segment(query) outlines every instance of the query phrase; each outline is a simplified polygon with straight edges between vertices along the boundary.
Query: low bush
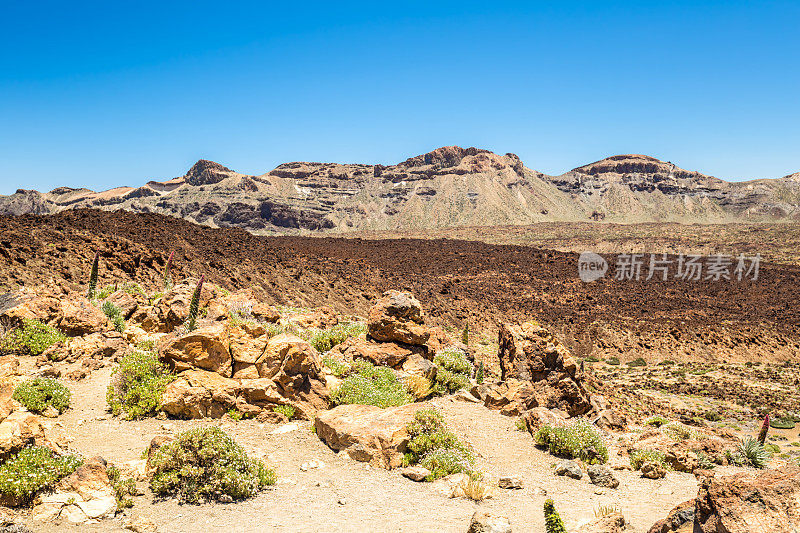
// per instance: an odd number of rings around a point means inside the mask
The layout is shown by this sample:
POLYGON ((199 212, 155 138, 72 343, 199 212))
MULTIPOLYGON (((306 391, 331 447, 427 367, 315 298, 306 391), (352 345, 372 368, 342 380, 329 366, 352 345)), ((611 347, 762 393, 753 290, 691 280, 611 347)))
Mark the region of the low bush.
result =
POLYGON ((122 479, 120 470, 116 466, 110 465, 106 471, 110 482, 114 490, 118 509, 131 508, 134 503, 131 497, 137 494, 135 480, 131 478, 122 479))
POLYGON ((351 366, 346 362, 342 360, 329 356, 323 356, 322 361, 323 365, 329 369, 333 375, 341 378, 351 371, 351 366))
POLYGON ((365 322, 343 322, 328 329, 320 330, 315 329, 311 330, 307 340, 313 345, 318 352, 323 353, 330 350, 350 337, 357 337, 367 331, 365 322))
POLYGON ((645 360, 641 357, 627 363, 628 367, 640 367, 647 366, 647 364, 645 360))
POLYGON ((452 393, 463 388, 469 388, 470 384, 470 376, 473 369, 473 365, 467 358, 463 351, 455 348, 447 348, 437 353, 433 362, 437 369, 434 382, 434 392, 438 394, 443 394, 452 393))
POLYGON ((289 405, 277 405, 273 407, 273 412, 281 414, 290 420, 294 417, 296 411, 294 407, 289 405))
POLYGON ((53 327, 36 320, 28 319, 24 319, 22 327, 15 328, 3 336, 0 340, 0 354, 5 353, 17 353, 29 355, 39 355, 56 343, 66 340, 66 336, 62 333, 53 327))
POLYGON ((659 464, 666 469, 670 469, 671 468, 666 461, 664 453, 658 450, 646 449, 637 449, 629 451, 629 458, 631 466, 634 470, 639 470, 642 466, 644 464, 648 462, 654 462, 659 464))
POLYGON ((104 301, 101 307, 103 312, 113 324, 115 330, 120 333, 123 333, 125 328, 125 321, 120 309, 116 305, 109 301, 104 301))
POLYGON ((366 361, 360 360, 354 362, 352 371, 332 394, 331 399, 336 404, 359 404, 374 405, 382 408, 410 403, 412 399, 403 383, 398 380, 393 370, 387 367, 376 366, 366 361))
POLYGON ((425 480, 430 481, 451 474, 461 472, 473 472, 474 454, 447 428, 442 414, 434 408, 425 408, 417 411, 414 419, 407 427, 410 439, 404 459, 404 465, 418 464, 432 472, 425 480))
POLYGON ((670 422, 669 419, 659 415, 654 416, 650 417, 644 421, 644 424, 658 428, 670 422))
POLYGON ((794 429, 796 422, 795 417, 791 416, 785 416, 781 417, 778 417, 771 419, 770 424, 771 427, 777 429, 794 429))
POLYGON ((123 357, 112 373, 106 396, 107 402, 114 416, 121 416, 128 420, 140 418, 156 414, 159 408, 162 395, 166 387, 176 376, 168 371, 165 366, 160 363, 153 352, 136 351, 123 357))
POLYGON ((35 494, 44 489, 50 487, 59 480, 75 471, 82 462, 78 457, 70 455, 58 456, 48 449, 43 447, 30 447, 22 450, 16 455, 10 458, 0 466, 0 492, 5 500, 10 500, 20 505, 30 501, 35 494))
POLYGON ((542 425, 534 436, 537 445, 546 446, 551 454, 561 457, 580 459, 590 464, 608 462, 608 449, 599 430, 588 422, 582 419, 578 419, 570 424, 563 426, 554 426, 547 424, 542 425))
POLYGON ((25 381, 19 384, 15 389, 13 393, 12 398, 20 403, 29 411, 36 413, 43 413, 49 406, 55 409, 61 414, 70 406, 71 394, 68 388, 55 379, 49 378, 36 377, 25 381))
POLYGON ((615 366, 620 365, 620 362, 618 358, 617 357, 613 357, 606 360, 606 364, 615 366))
POLYGON ((176 440, 161 447, 152 456, 149 465, 153 472, 149 487, 155 494, 177 496, 181 501, 196 503, 208 500, 239 500, 251 497, 263 488, 276 483, 276 474, 260 461, 249 458, 242 447, 217 426, 190 430, 177 435, 176 440))
POLYGON ((544 513, 546 533, 568 533, 559 514, 554 505, 553 500, 548 498, 544 503, 544 513))
POLYGON ((696 430, 677 421, 673 421, 661 426, 661 433, 677 441, 681 441, 698 438, 698 434, 696 430))
POLYGON ((432 394, 433 388, 431 381, 423 376, 412 375, 405 378, 403 382, 408 390, 415 400, 423 400, 432 394))

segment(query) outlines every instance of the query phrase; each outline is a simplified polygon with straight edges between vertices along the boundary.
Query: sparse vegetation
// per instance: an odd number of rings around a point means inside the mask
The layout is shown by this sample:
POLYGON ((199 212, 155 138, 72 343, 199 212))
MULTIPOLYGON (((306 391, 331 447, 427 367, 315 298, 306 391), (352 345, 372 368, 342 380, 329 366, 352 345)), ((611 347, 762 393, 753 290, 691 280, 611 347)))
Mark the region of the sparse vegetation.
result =
POLYGON ((58 456, 48 449, 43 447, 30 447, 22 450, 8 460, 0 466, 0 492, 6 500, 10 500, 22 504, 26 503, 31 500, 36 493, 51 486, 59 480, 75 471, 82 462, 78 457, 72 455, 58 456))
POLYGON ((179 434, 176 440, 161 447, 154 454, 149 465, 154 471, 149 485, 155 494, 176 496, 182 501, 196 503, 208 500, 229 498, 233 500, 239 500, 251 497, 266 486, 273 485, 276 481, 276 474, 260 461, 249 458, 242 447, 227 434, 217 427, 209 427, 190 430, 179 434))
POLYGON ((330 356, 323 356, 322 361, 323 365, 329 369, 333 375, 340 378, 346 375, 351 370, 351 366, 344 361, 330 356))
POLYGON ((40 355, 55 343, 66 341, 66 336, 55 328, 37 320, 29 319, 24 319, 22 326, 13 329, 0 338, 0 354, 11 353, 16 353, 30 355, 40 355))
POLYGON ((199 311, 200 300, 204 278, 204 274, 200 279, 193 294, 190 304, 187 319, 185 324, 187 333, 196 330, 196 322, 199 311))
POLYGON ((698 438, 698 435, 697 431, 690 427, 675 421, 673 421, 661 426, 661 432, 665 435, 677 441, 681 441, 698 438))
POLYGON ((367 361, 360 360, 354 362, 352 371, 342 382, 330 397, 335 404, 362 404, 375 405, 383 408, 391 406, 396 406, 410 403, 412 399, 402 382, 398 380, 391 368, 375 366, 367 361))
POLYGON ((594 511, 594 516, 597 518, 608 516, 615 513, 620 511, 618 507, 614 505, 608 505, 600 504, 594 511))
POLYGON ((545 519, 546 533, 568 533, 559 514, 555 508, 553 500, 548 498, 544 503, 544 515, 545 519))
POLYGON ((476 501, 482 501, 488 497, 492 491, 492 487, 488 482, 484 474, 476 471, 472 471, 468 473, 467 478, 460 483, 460 488, 466 498, 476 501))
POLYGON ((322 330, 312 330, 307 341, 321 353, 327 352, 335 346, 343 342, 350 337, 356 337, 366 332, 366 324, 363 322, 348 322, 338 324, 328 329, 322 330))
POLYGON ((796 422, 795 418, 791 416, 775 417, 770 422, 770 427, 777 429, 794 429, 796 422))
POLYGON ((542 425, 533 437, 538 446, 546 446, 552 455, 569 458, 577 458, 591 464, 608 462, 608 449, 599 430, 594 426, 585 420, 579 419, 566 426, 554 426, 547 424, 542 425))
POLYGON ((470 383, 469 378, 473 368, 472 364, 467 358, 462 350, 455 348, 447 348, 437 353, 433 360, 434 364, 437 368, 434 385, 434 392, 438 394, 443 394, 452 393, 463 388, 469 388, 470 383))
POLYGON ((120 470, 115 465, 109 465, 106 471, 110 482, 114 490, 118 509, 131 508, 134 504, 132 496, 136 495, 136 489, 135 482, 132 478, 122 479, 120 470))
POLYGON ((465 323, 461 336, 461 341, 464 345, 468 345, 469 343, 469 324, 465 323))
POLYGON ((481 358, 478 368, 476 372, 476 381, 478 384, 482 384, 484 380, 484 362, 481 358))
POLYGON ((747 465, 760 469, 765 468, 771 457, 770 452, 758 440, 751 437, 743 438, 738 446, 731 454, 730 450, 727 454, 729 462, 740 466, 747 465))
POLYGON ((295 411, 296 411, 294 407, 289 405, 275 405, 272 410, 276 413, 281 414, 289 420, 293 419, 295 415, 295 411))
POLYGON ((175 375, 171 373, 159 362, 157 357, 153 352, 137 351, 123 357, 112 373, 106 396, 107 402, 114 416, 121 416, 128 420, 140 418, 156 414, 159 408, 162 395, 167 385, 175 379, 175 375))
POLYGON ((667 418, 659 415, 655 415, 650 417, 644 421, 644 424, 658 428, 670 422, 667 418))
POLYGON ((620 362, 618 358, 617 357, 613 357, 606 360, 606 364, 616 366, 620 365, 620 362))
POLYGON ((450 474, 461 472, 472 472, 474 460, 474 455, 446 426, 443 415, 437 410, 433 408, 426 408, 416 411, 414 420, 409 424, 408 429, 410 439, 404 461, 406 465, 418 464, 432 472, 426 481, 431 481, 450 474))
POLYGON ((654 462, 661 465, 667 470, 671 469, 666 461, 665 454, 661 451, 649 449, 638 449, 629 451, 629 458, 631 466, 634 470, 639 470, 646 462, 654 462))
POLYGON ((424 399, 431 395, 433 391, 433 389, 431 381, 423 376, 411 375, 404 379, 404 384, 415 400, 419 401, 424 399))
POLYGON ((121 313, 121 310, 116 305, 109 301, 104 301, 101 307, 103 312, 113 324, 115 330, 120 333, 123 333, 125 328, 125 321, 121 313))
POLYGON ((628 367, 642 367, 647 366, 647 362, 641 357, 627 363, 628 367))
POLYGON ((35 377, 19 384, 15 389, 13 393, 12 398, 20 403, 29 411, 41 414, 49 407, 53 407, 58 413, 62 413, 70 406, 71 395, 70 391, 62 384, 55 379, 49 378, 35 377))

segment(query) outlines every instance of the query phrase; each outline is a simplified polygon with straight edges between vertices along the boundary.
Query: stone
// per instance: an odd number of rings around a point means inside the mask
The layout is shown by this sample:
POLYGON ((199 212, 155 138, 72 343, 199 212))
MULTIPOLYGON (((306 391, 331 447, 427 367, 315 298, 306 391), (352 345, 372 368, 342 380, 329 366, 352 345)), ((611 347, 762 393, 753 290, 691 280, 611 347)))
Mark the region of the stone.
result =
POLYGON ((240 389, 239 382, 221 376, 213 372, 198 370, 188 370, 179 374, 178 378, 168 384, 162 396, 160 408, 169 415, 187 419, 204 418, 220 418, 231 408, 235 406, 240 389))
POLYGON ((666 477, 666 469, 659 463, 652 461, 648 461, 643 464, 641 468, 641 476, 645 478, 652 479, 658 479, 666 477))
POLYGON ((124 319, 128 320, 138 308, 139 304, 133 295, 123 290, 118 290, 107 297, 106 301, 110 302, 120 309, 121 314, 124 319))
POLYGON ((138 533, 158 533, 158 528, 153 522, 142 517, 137 517, 132 519, 126 520, 123 524, 124 529, 138 533))
POLYGON ((795 465, 789 465, 782 468, 756 473, 740 473, 728 476, 708 477, 702 479, 696 500, 694 524, 696 533, 753 533, 760 532, 781 533, 795 533, 800 530, 800 469, 795 465))
POLYGON ((470 392, 465 389, 461 389, 456 391, 452 397, 455 401, 463 401, 469 403, 481 403, 481 401, 477 398, 470 392))
POLYGON ((621 533, 625 532, 627 528, 624 516, 619 511, 615 511, 611 513, 603 516, 596 517, 588 523, 582 526, 578 531, 578 533, 621 533))
MULTIPOLYGON (((183 283, 177 284, 170 288, 159 301, 155 310, 158 323, 156 330, 164 332, 171 332, 178 326, 184 323, 188 317, 188 313, 191 300, 199 280, 187 279, 183 283)), ((219 296, 217 289, 213 284, 204 283, 200 297, 200 307, 207 307, 211 300, 219 296)), ((144 325, 143 329, 148 330, 144 325)))
POLYGON ((504 475, 499 477, 498 483, 498 487, 505 489, 517 489, 515 490, 523 489, 523 484, 522 479, 516 476, 504 475))
POLYGON ((322 306, 305 313, 294 314, 288 318, 288 322, 297 326, 303 329, 326 329, 334 326, 338 324, 338 318, 334 310, 328 306, 322 306))
POLYGON ((355 445, 361 445, 370 456, 369 463, 374 466, 390 469, 400 467, 409 439, 407 425, 412 421, 417 410, 429 406, 423 402, 396 407, 382 408, 369 405, 341 405, 328 411, 318 413, 314 423, 317 436, 335 451, 344 450, 355 445))
POLYGON ((152 306, 147 306, 139 305, 129 319, 133 324, 137 324, 144 331, 148 333, 165 332, 167 331, 166 324, 162 323, 161 319, 157 312, 156 308, 152 306))
POLYGON ((602 429, 616 431, 624 431, 627 427, 625 419, 617 412, 611 409, 603 409, 599 414, 594 421, 594 424, 602 429))
POLYGON ((218 323, 212 323, 180 336, 173 335, 165 337, 159 347, 159 356, 162 361, 167 363, 178 372, 189 369, 201 369, 215 372, 225 377, 231 377, 233 367, 231 354, 228 347, 229 339, 224 324, 218 323))
POLYGON ((665 462, 676 471, 690 473, 694 472, 699 466, 699 462, 696 454, 692 452, 683 450, 671 449, 665 453, 665 462))
POLYGON ((580 467, 576 462, 569 460, 563 460, 556 464, 555 474, 561 476, 566 476, 575 479, 580 479, 583 477, 583 473, 580 467))
POLYGON ((695 513, 695 500, 693 499, 682 503, 671 510, 666 518, 658 521, 648 531, 648 533, 669 533, 683 531, 681 532, 690 533, 693 528, 695 513))
POLYGON ((85 335, 104 330, 108 328, 108 319, 99 307, 95 306, 87 298, 74 296, 75 297, 62 299, 60 303, 59 316, 57 327, 67 335, 72 337, 85 335))
POLYGON ((72 523, 83 523, 90 520, 113 516, 117 510, 117 506, 115 492, 107 476, 105 461, 97 457, 87 461, 74 472, 59 482, 52 494, 41 495, 31 512, 32 518, 39 521, 46 521, 58 518, 63 518, 72 523))
POLYGON ((525 424, 527 430, 533 435, 537 432, 539 428, 543 425, 557 426, 562 425, 566 422, 566 418, 562 416, 559 412, 542 407, 536 407, 522 413, 522 419, 525 424))
POLYGON ((280 319, 280 313, 272 306, 262 302, 257 302, 252 305, 251 314, 255 320, 268 323, 277 323, 280 319))
POLYGON ((57 320, 60 309, 60 301, 56 298, 49 296, 38 296, 36 292, 28 288, 23 288, 18 290, 0 294, 0 321, 12 327, 22 326, 24 320, 37 320, 47 323, 57 320))
POLYGON ((430 339, 430 332, 424 325, 424 317, 420 303, 411 293, 391 290, 386 292, 382 296, 369 311, 367 327, 369 336, 379 341, 388 342, 397 342, 423 346, 430 339))
POLYGON ((420 482, 425 481, 428 476, 431 475, 431 471, 429 469, 419 466, 410 466, 401 469, 400 472, 401 475, 413 481, 420 482))
POLYGON ((97 332, 93 333, 77 338, 71 340, 66 349, 67 359, 71 361, 76 361, 80 359, 93 359, 98 360, 112 357, 119 354, 120 356, 130 351, 129 345, 121 334, 116 331, 110 330, 111 331, 97 332))
POLYGON ((527 409, 538 406, 561 409, 571 416, 585 415, 592 408, 589 395, 582 383, 582 375, 568 349, 548 330, 535 322, 527 322, 520 325, 501 323, 499 331, 499 356, 501 371, 501 380, 515 379, 532 384, 535 401, 526 401, 527 409))
POLYGON ((587 472, 592 483, 599 486, 615 489, 619 486, 619 482, 613 474, 610 469, 602 465, 597 464, 591 465, 587 468, 587 472))
POLYGON ((510 520, 504 516, 491 513, 484 511, 476 511, 473 515, 467 533, 511 533, 512 531, 510 520))
POLYGON ((524 412, 536 407, 538 407, 539 403, 536 397, 533 385, 529 382, 524 382, 513 378, 502 382, 489 385, 483 390, 484 396, 484 404, 487 408, 500 411, 502 415, 511 416, 519 416, 524 412))
POLYGON ((401 369, 408 374, 414 376, 419 376, 431 380, 434 378, 436 371, 436 366, 429 360, 417 353, 412 353, 402 362, 401 369))
POLYGON ((413 356, 422 357, 418 354, 425 352, 419 347, 391 342, 385 342, 381 343, 367 340, 364 337, 355 339, 348 339, 338 351, 343 355, 345 359, 363 359, 369 361, 378 366, 386 366, 394 368, 400 368, 408 358, 413 356))

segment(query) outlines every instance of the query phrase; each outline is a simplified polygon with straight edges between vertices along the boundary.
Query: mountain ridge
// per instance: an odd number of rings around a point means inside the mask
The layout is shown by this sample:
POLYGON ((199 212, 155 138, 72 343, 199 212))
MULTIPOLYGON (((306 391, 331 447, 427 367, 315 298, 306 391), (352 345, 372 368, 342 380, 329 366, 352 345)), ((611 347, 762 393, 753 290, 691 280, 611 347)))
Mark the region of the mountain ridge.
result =
POLYGON ((777 178, 730 182, 642 154, 619 154, 580 166, 555 177, 529 168, 513 153, 500 154, 474 147, 445 146, 391 165, 352 163, 286 162, 261 175, 242 174, 215 161, 200 159, 182 176, 163 181, 151 180, 138 187, 123 186, 97 192, 84 188, 58 187, 47 193, 19 188, 13 195, 0 196, 0 215, 49 214, 76 207, 168 214, 210 226, 239 227, 258 234, 412 229, 444 227, 521 224, 549 221, 578 221, 719 223, 745 220, 800 221, 800 172, 777 178))

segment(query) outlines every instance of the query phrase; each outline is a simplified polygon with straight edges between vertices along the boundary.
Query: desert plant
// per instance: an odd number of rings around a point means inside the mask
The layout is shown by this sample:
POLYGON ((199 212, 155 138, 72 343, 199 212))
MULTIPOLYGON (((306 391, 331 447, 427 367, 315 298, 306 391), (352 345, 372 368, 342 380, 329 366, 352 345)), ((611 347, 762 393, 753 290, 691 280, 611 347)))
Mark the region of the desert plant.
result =
POLYGON ((550 453, 556 456, 570 458, 578 458, 590 464, 608 462, 608 449, 599 430, 594 426, 585 420, 579 419, 570 424, 562 426, 555 426, 548 424, 543 424, 533 437, 538 445, 547 447, 550 453))
POLYGON ((599 362, 600 360, 598 357, 590 355, 584 359, 585 362, 592 363, 599 362))
POLYGON ((322 353, 326 352, 345 341, 348 337, 356 337, 367 331, 365 322, 345 322, 324 330, 312 330, 308 340, 310 344, 316 348, 318 352, 322 353))
POLYGON ((548 498, 544 503, 544 514, 546 530, 546 533, 567 533, 567 531, 560 516, 555 507, 553 500, 548 498))
POLYGON ((671 469, 671 468, 666 461, 666 457, 664 453, 658 450, 646 449, 635 449, 629 451, 629 458, 631 466, 634 470, 639 470, 646 462, 654 462, 659 464, 666 469, 671 469))
POLYGON ((604 361, 607 363, 606 364, 615 366, 620 365, 620 362, 618 358, 616 357, 612 357, 604 361))
POLYGON ((114 490, 118 509, 131 508, 134 504, 132 497, 137 493, 134 479, 130 478, 123 479, 120 471, 115 465, 109 465, 106 472, 112 487, 114 490))
POLYGON ((417 411, 413 420, 407 427, 410 439, 404 459, 404 464, 419 464, 432 472, 426 480, 430 481, 451 474, 461 472, 472 472, 472 466, 474 462, 474 454, 447 428, 442 414, 434 408, 424 408, 417 411))
POLYGON ((710 457, 701 451, 696 452, 698 463, 698 468, 708 470, 715 468, 716 464, 712 461, 710 457))
POLYGON ((43 447, 29 447, 23 449, 0 466, 0 492, 5 500, 9 500, 19 504, 23 504, 31 500, 34 495, 40 491, 51 486, 60 479, 74 472, 80 465, 82 461, 77 457, 72 455, 58 456, 48 449, 43 447))
POLYGON ((159 361, 155 353, 136 350, 122 358, 112 373, 106 396, 107 402, 114 416, 122 415, 126 419, 131 420, 155 414, 159 409, 162 395, 167 385, 175 379, 175 375, 169 372, 159 361))
POLYGON ((493 488, 483 473, 475 471, 470 471, 467 476, 458 486, 465 497, 474 501, 482 501, 491 495, 493 488))
POLYGON ((62 333, 53 327, 33 319, 23 319, 22 326, 14 329, 9 332, 0 339, 0 354, 5 353, 18 353, 32 355, 40 355, 51 346, 58 342, 62 342, 66 340, 66 336, 62 333))
POLYGON ((634 360, 627 363, 628 367, 640 367, 647 366, 646 362, 642 357, 638 357, 638 358, 634 360))
POLYGON ((204 280, 204 275, 202 275, 196 287, 192 297, 186 322, 186 328, 187 332, 193 332, 196 328, 196 321, 198 316, 201 293, 204 280))
POLYGON ((195 428, 179 434, 175 440, 159 448, 148 463, 153 473, 150 483, 151 490, 157 495, 173 495, 186 502, 197 503, 205 500, 230 498, 234 500, 249 498, 263 488, 276 483, 276 474, 260 461, 249 458, 242 447, 235 442, 233 438, 217 427, 195 428))
POLYGON ((346 375, 351 369, 350 365, 346 362, 340 359, 329 356, 323 356, 322 361, 323 365, 329 369, 333 375, 340 378, 346 375))
POLYGON ((87 296, 89 300, 94 299, 98 280, 99 266, 99 251, 97 251, 94 257, 91 269, 87 296))
POLYGON ((408 390, 415 400, 421 400, 426 398, 433 393, 433 387, 431 381, 423 376, 412 375, 405 378, 403 382, 408 390))
POLYGON ((116 331, 123 334, 125 327, 125 321, 120 309, 116 305, 109 301, 105 301, 102 305, 101 309, 113 324, 116 331))
POLYGON ((782 417, 778 417, 771 419, 770 423, 770 427, 777 429, 794 429, 796 422, 793 416, 784 416, 782 417))
POLYGON ((673 421, 661 426, 661 433, 677 441, 682 441, 697 438, 698 436, 697 431, 688 426, 687 426, 676 421, 673 421))
POLYGON ((35 377, 19 384, 15 389, 13 393, 12 398, 20 403, 28 410, 35 413, 42 413, 49 407, 56 409, 59 413, 63 413, 70 405, 71 395, 70 391, 62 384, 55 379, 49 378, 35 377))
POLYGON ((284 415, 287 419, 291 420, 295 414, 295 407, 288 405, 277 405, 272 408, 273 412, 284 415))
POLYGON ((469 325, 470 324, 466 323, 462 331, 461 337, 461 341, 464 345, 468 345, 469 343, 469 325))
POLYGON ((170 289, 173 285, 173 281, 171 275, 171 269, 174 255, 174 251, 171 251, 166 263, 164 272, 163 281, 164 290, 166 291, 170 289))
POLYGON ((484 380, 484 362, 481 358, 478 368, 476 372, 476 381, 478 384, 482 384, 484 380))
POLYGON ((646 425, 652 426, 657 428, 669 423, 670 421, 666 418, 660 415, 654 415, 645 420, 644 423, 646 425))
POLYGON ((745 437, 740 443, 734 452, 729 458, 736 464, 746 464, 760 469, 765 467, 771 457, 770 453, 758 440, 751 437, 745 437))
POLYGON ((615 513, 620 512, 619 508, 617 506, 613 505, 604 504, 600 504, 594 511, 594 516, 597 518, 608 516, 615 513))
POLYGON ((468 388, 470 384, 469 377, 472 372, 473 366, 462 350, 455 348, 449 347, 437 353, 433 362, 437 369, 434 385, 434 391, 438 394, 443 394, 452 393, 463 388, 468 388))
POLYGON ((399 381, 391 368, 376 366, 367 361, 360 360, 353 363, 353 370, 342 382, 336 390, 332 393, 331 398, 335 404, 362 404, 375 405, 382 408, 401 405, 411 402, 412 399, 402 382, 399 381))
POLYGON ((768 413, 764 419, 762 423, 758 438, 758 442, 763 446, 765 444, 767 435, 770 425, 770 418, 768 413))

